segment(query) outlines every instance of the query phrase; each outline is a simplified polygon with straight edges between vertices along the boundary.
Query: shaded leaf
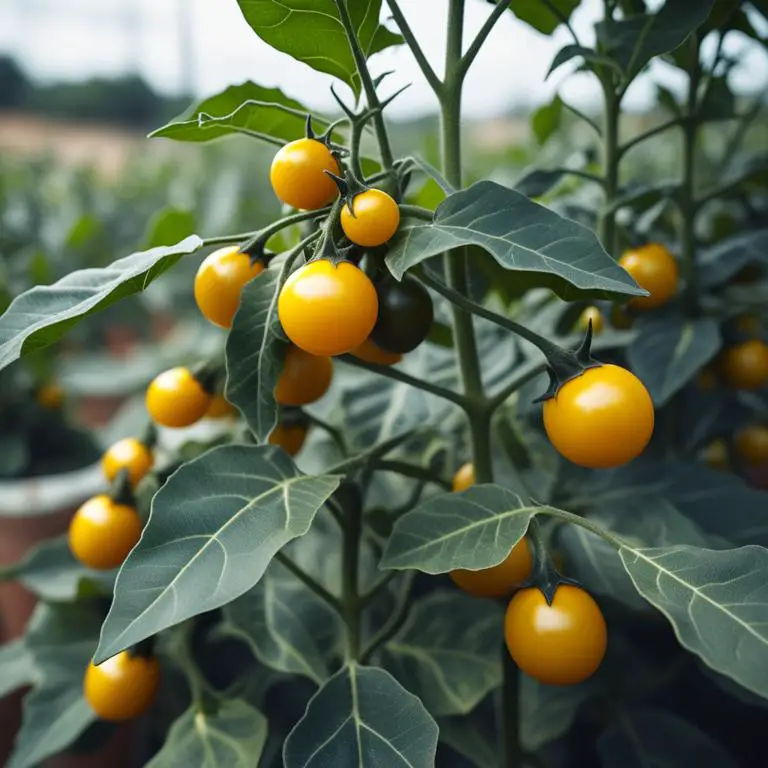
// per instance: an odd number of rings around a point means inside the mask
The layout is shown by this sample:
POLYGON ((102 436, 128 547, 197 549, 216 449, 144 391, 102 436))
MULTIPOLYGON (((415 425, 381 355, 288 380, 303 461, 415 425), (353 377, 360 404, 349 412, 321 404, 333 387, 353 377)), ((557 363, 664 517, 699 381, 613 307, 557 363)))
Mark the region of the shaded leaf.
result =
POLYGON ((214 712, 210 713, 191 707, 172 724, 162 748, 147 764, 147 768, 252 768, 258 763, 267 738, 267 721, 261 713, 244 701, 237 699, 224 699, 219 702, 214 712))
MULTIPOLYGON (((322 72, 332 75, 349 84, 357 94, 361 90, 353 55, 334 0, 313 0, 310 4, 303 0, 237 0, 245 19, 257 35, 269 45, 322 72)), ((383 49, 401 43, 401 38, 379 24, 381 0, 357 0, 348 4, 348 10, 362 50, 367 57, 383 49)))
POLYGON ((115 262, 108 267, 79 270, 68 275, 52 285, 35 287, 17 297, 0 318, 0 369, 6 366, 21 356, 50 345, 87 315, 101 310, 121 299, 144 290, 150 283, 175 264, 182 255, 191 253, 202 247, 202 240, 195 235, 171 247, 160 247, 136 253, 115 262))
POLYGON ((564 169, 559 169, 549 170, 534 168, 524 173, 524 175, 515 182, 514 187, 518 192, 532 198, 539 197, 547 193, 562 180, 565 175, 564 169))
POLYGON ((394 678, 383 670, 373 667, 362 667, 353 663, 343 668, 322 687, 309 702, 305 714, 290 733, 285 743, 283 755, 286 768, 322 768, 326 766, 358 766, 362 768, 433 768, 438 736, 437 725, 419 700, 400 686, 394 678))
POLYGON ((582 58, 587 64, 592 65, 593 69, 599 66, 605 66, 615 69, 619 69, 617 63, 609 57, 601 54, 594 50, 578 44, 568 44, 559 50, 552 62, 545 78, 546 79, 556 70, 561 66, 571 60, 578 57, 582 58))
POLYGON ((724 282, 736 274, 745 266, 752 263, 768 264, 768 229, 761 229, 736 235, 702 251, 699 256, 700 279, 703 286, 712 287, 724 282))
POLYGON ((380 567, 386 569, 416 569, 432 574, 443 573, 459 568, 478 570, 496 565, 503 561, 525 533, 532 517, 546 509, 539 506, 525 505, 518 495, 503 487, 489 484, 480 484, 460 493, 442 494, 429 499, 401 517, 396 523, 384 553, 380 567))
POLYGON ((431 594, 414 604, 406 624, 398 635, 384 647, 382 663, 404 687, 418 696, 433 716, 467 714, 492 690, 501 684, 501 668, 499 652, 499 636, 504 614, 499 605, 490 601, 481 601, 458 592, 439 591, 431 594))
POLYGON ((404 228, 391 240, 387 263, 392 273, 399 279, 410 268, 433 256, 460 245, 476 245, 485 249, 505 268, 519 273, 520 281, 530 285, 550 287, 563 297, 646 295, 628 273, 607 254, 592 231, 528 199, 525 195, 490 181, 482 181, 449 196, 436 210, 433 223, 404 228))
POLYGON ((700 656, 707 665, 735 680, 746 688, 764 697, 768 697, 768 550, 757 546, 748 546, 732 550, 709 550, 683 545, 658 548, 637 548, 624 544, 619 551, 623 563, 640 594, 664 614, 671 623, 680 642, 684 647, 700 656))
POLYGON ((440 742, 445 744, 479 768, 497 768, 498 763, 497 746, 481 728, 476 718, 453 716, 455 717, 443 717, 438 719, 440 742))
POLYGON ((646 386, 656 406, 662 406, 698 373, 703 366, 719 351, 721 344, 719 327, 716 321, 710 318, 689 319, 681 314, 662 312, 639 318, 637 326, 638 333, 627 349, 628 361, 633 371, 646 386))
POLYGON ((549 35, 561 24, 563 19, 568 20, 573 12, 579 5, 582 0, 552 0, 552 4, 558 13, 554 12, 539 0, 511 0, 510 9, 517 17, 541 33, 549 35))
POLYGON ((244 287, 239 308, 234 317, 232 328, 227 338, 226 353, 227 375, 226 396, 243 414, 251 430, 259 441, 265 442, 278 419, 278 405, 275 399, 274 391, 282 371, 285 354, 288 344, 278 318, 277 305, 280 289, 289 272, 289 261, 285 259, 274 259, 266 270, 244 287))
POLYGON ((0 698, 23 686, 29 685, 35 682, 37 675, 31 654, 22 639, 17 639, 0 646, 0 698))
POLYGON ((556 95, 549 104, 545 104, 534 111, 531 117, 531 126, 537 141, 540 146, 544 145, 547 141, 559 128, 561 123, 563 108, 563 101, 556 95))
POLYGON ((32 768, 47 758, 58 753, 74 742, 98 718, 83 697, 82 680, 96 644, 102 615, 89 603, 49 605, 39 604, 33 615, 26 637, 26 644, 38 674, 33 690, 25 697, 22 726, 6 768, 32 768))
POLYGON ((104 624, 96 657, 99 662, 134 644, 192 616, 217 608, 242 595, 259 581, 275 553, 293 539, 306 533, 320 507, 340 483, 338 476, 304 476, 282 450, 271 446, 227 445, 212 450, 178 469, 154 497, 150 517, 139 544, 132 550, 118 574, 112 606, 104 624))

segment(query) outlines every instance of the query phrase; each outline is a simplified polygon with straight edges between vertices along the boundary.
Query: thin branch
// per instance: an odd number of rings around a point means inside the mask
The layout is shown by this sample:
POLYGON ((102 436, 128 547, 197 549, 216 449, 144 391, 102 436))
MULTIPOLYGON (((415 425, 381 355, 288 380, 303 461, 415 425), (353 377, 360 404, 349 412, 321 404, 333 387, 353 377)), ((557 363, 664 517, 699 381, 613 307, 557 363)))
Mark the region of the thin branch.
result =
POLYGON ((397 634, 407 620, 410 606, 410 594, 416 572, 410 571, 405 574, 398 598, 398 603, 390 618, 372 638, 360 656, 360 663, 365 664, 373 653, 397 634))
POLYGON ((658 125, 620 145, 617 151, 619 158, 623 157, 627 152, 637 145, 673 127, 681 126, 686 122, 684 118, 678 117, 658 125))
POLYGON ((546 6, 549 11, 557 18, 559 22, 565 26, 572 37, 577 46, 581 46, 581 43, 576 33, 567 16, 550 0, 541 0, 542 4, 546 6))
POLYGON ((280 551, 275 554, 275 559, 289 571, 309 589, 338 613, 343 616, 343 608, 340 601, 300 567, 288 556, 284 553, 280 551))
POLYGON ((385 0, 395 21, 404 39, 426 79, 435 94, 439 96, 443 88, 443 84, 428 61, 422 49, 411 28, 401 10, 396 0, 385 0))
POLYGON ((451 490, 451 483, 447 480, 443 478, 437 477, 426 468, 411 464, 403 461, 393 460, 385 460, 374 463, 373 468, 375 471, 390 472, 415 479, 425 480, 435 484, 447 490, 451 490))
POLYGON ((260 240, 265 243, 271 236, 288 227, 312 219, 325 217, 331 209, 327 207, 311 211, 301 211, 280 219, 261 230, 245 233, 212 237, 203 239, 204 246, 236 242, 260 240))
POLYGON ((603 186, 605 185, 605 181, 603 177, 589 172, 578 169, 573 169, 565 167, 557 168, 552 171, 567 175, 574 176, 603 186))
POLYGON ((400 571, 393 570, 386 573, 383 577, 379 578, 373 586, 363 594, 360 597, 360 605, 363 609, 377 594, 400 574, 400 571))
POLYGON ((341 431, 327 422, 311 413, 304 411, 311 424, 326 432, 331 438, 344 459, 348 457, 348 449, 343 435, 341 431))
POLYGON ((458 79, 461 80, 465 77, 467 73, 490 33, 498 21, 511 4, 511 0, 499 0, 495 7, 489 15, 465 53, 458 63, 457 71, 458 79))
POLYGON ((597 122, 575 107, 561 99, 562 105, 573 114, 581 119, 585 122, 597 133, 598 137, 602 137, 602 130, 597 122))

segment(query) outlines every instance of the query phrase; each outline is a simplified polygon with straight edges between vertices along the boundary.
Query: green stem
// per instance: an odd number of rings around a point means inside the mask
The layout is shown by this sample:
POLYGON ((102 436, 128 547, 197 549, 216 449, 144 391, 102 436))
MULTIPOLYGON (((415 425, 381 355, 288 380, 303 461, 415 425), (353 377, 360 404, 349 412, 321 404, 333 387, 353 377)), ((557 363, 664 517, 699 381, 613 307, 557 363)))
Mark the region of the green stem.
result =
POLYGON ((466 76, 467 72, 471 66, 493 28, 504 13, 509 7, 511 0, 498 0, 496 6, 489 15, 462 58, 460 59, 458 67, 458 77, 462 79, 466 76))
POLYGON ((334 0, 352 52, 363 89, 365 91, 368 107, 376 110, 373 116, 373 123, 377 137, 382 165, 387 169, 391 169, 394 159, 379 99, 367 65, 366 57, 362 49, 355 29, 347 8, 347 0, 334 0))
POLYGON ((382 472, 390 472, 411 478, 424 480, 435 484, 447 490, 451 489, 451 482, 443 478, 436 476, 427 468, 401 461, 395 460, 382 460, 374 463, 373 467, 375 471, 382 472))
POLYGON ((615 210, 611 207, 618 194, 619 164, 620 159, 619 148, 619 127, 620 99, 616 93, 610 73, 603 77, 602 81, 604 97, 604 119, 602 148, 603 152, 604 178, 604 204, 599 223, 599 234, 603 245, 610 254, 615 255, 616 243, 615 210))
POLYGON ((383 645, 396 635, 405 623, 409 614, 411 590, 415 576, 415 572, 411 571, 404 574, 396 606, 389 619, 372 638, 360 656, 361 663, 367 663, 372 655, 383 645))
POLYGON ((275 555, 274 559, 282 565, 293 575, 321 599, 338 613, 343 616, 342 606, 338 599, 295 563, 290 557, 279 550, 275 555))
POLYGON ((519 369, 516 375, 497 393, 490 398, 488 402, 488 407, 491 412, 495 411, 504 404, 509 397, 546 369, 546 361, 536 360, 530 361, 519 369))
POLYGON ((305 413, 311 424, 326 432, 337 447, 343 458, 346 458, 349 454, 343 432, 322 419, 309 412, 305 413))
POLYGON ((624 155, 634 147, 647 140, 674 127, 682 125, 684 122, 683 118, 678 117, 658 125, 634 137, 618 147, 617 154, 620 160, 624 155))
POLYGON ((260 241, 264 243, 275 234, 288 227, 308 220, 325 218, 331 210, 331 206, 311 211, 300 211, 283 218, 258 231, 238 234, 206 238, 202 241, 204 246, 246 241, 250 244, 260 241))
POLYGON ((502 768, 521 768, 523 755, 519 735, 519 681, 520 673, 505 644, 501 643, 501 648, 503 677, 501 693, 501 704, 499 729, 501 740, 502 768))
POLYGON ((591 127, 597 134, 600 138, 602 135, 602 130, 597 122, 580 110, 561 99, 564 108, 565 108, 577 117, 581 119, 591 127))
POLYGON ((342 573, 342 603, 346 632, 346 662, 351 662, 360 659, 361 625, 361 604, 358 581, 359 573, 359 556, 362 533, 362 509, 346 509, 346 525, 343 530, 342 573))

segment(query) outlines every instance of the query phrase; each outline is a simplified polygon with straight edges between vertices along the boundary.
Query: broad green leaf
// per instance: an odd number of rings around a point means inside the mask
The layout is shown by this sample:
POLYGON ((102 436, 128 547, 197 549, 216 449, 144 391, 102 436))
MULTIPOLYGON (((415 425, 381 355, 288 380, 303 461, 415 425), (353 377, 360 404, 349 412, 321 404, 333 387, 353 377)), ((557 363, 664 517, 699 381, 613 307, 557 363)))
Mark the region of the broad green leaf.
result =
POLYGON ((700 765, 709 768, 736 768, 737 763, 726 751, 723 746, 692 724, 676 715, 661 709, 644 708, 619 715, 614 724, 600 735, 597 742, 597 749, 602 768, 651 768, 676 768, 700 765))
POLYGON ((237 699, 222 699, 214 711, 210 713, 192 707, 174 722, 169 731, 162 748, 147 764, 147 768, 237 768, 253 768, 258 762, 267 739, 267 721, 260 712, 244 701, 237 699))
POLYGON ((439 741, 445 744, 478 768, 497 768, 498 764, 497 745, 494 738, 495 734, 488 733, 491 729, 486 727, 484 731, 478 717, 471 718, 466 716, 454 716, 438 718, 439 734, 439 741))
POLYGON ((165 208, 154 215, 148 224, 144 239, 144 249, 172 245, 192 235, 196 227, 195 215, 189 211, 173 208, 165 208))
POLYGON ((514 189, 530 198, 536 198, 544 195, 559 183, 566 175, 563 169, 548 170, 542 169, 534 168, 524 173, 522 177, 515 182, 514 189))
POLYGON ((318 641, 337 629, 337 616, 330 607, 297 581, 273 577, 272 570, 253 588, 223 608, 224 623, 221 630, 224 635, 237 638, 245 642, 259 661, 270 668, 286 673, 304 675, 320 686, 329 675, 328 665, 318 641))
POLYGON ((61 602, 74 600, 85 591, 100 591, 109 595, 114 579, 114 572, 99 572, 86 568, 76 561, 71 552, 66 537, 62 536, 42 542, 34 549, 13 570, 13 576, 29 590, 46 601, 61 602))
MULTIPOLYGON (((150 136, 185 141, 205 142, 236 133, 243 129, 288 142, 305 136, 305 118, 309 111, 299 102, 287 96, 279 88, 266 88, 249 81, 239 85, 231 86, 220 93, 194 104, 184 113, 165 126, 154 131, 150 136)), ((313 126, 322 132, 329 124, 325 119, 313 118, 313 126)))
POLYGON ((280 289, 289 272, 289 262, 284 259, 274 259, 268 267, 245 287, 242 293, 240 306, 235 315, 226 346, 227 379, 226 396, 243 414, 251 430, 259 441, 266 441, 278 419, 278 405, 275 399, 274 391, 282 371, 285 353, 288 344, 278 318, 277 305, 280 289))
MULTIPOLYGON (((349 85, 358 94, 361 88, 351 48, 340 19, 334 0, 237 0, 245 19, 258 36, 272 47, 287 54, 321 72, 333 75, 349 85)), ((366 57, 401 42, 401 38, 381 25, 379 21, 381 0, 357 0, 346 5, 359 42, 366 57)))
POLYGON ((407 691, 388 673, 375 667, 363 667, 353 663, 338 671, 311 699, 304 715, 287 737, 283 754, 285 768, 324 768, 328 766, 355 766, 368 768, 434 768, 438 734, 438 727, 418 698, 407 691))
POLYGON ((574 58, 581 57, 588 65, 592 65, 593 69, 599 66, 609 67, 618 71, 619 68, 615 61, 609 57, 601 54, 594 50, 578 44, 568 44, 559 50, 552 62, 545 78, 548 79, 551 74, 561 66, 574 58))
POLYGON ((17 639, 0 646, 0 698, 23 686, 29 685, 35 682, 37 675, 31 654, 25 644, 23 639, 17 639))
POLYGON ((239 597, 259 581, 276 552, 293 539, 307 533, 317 512, 339 483, 337 476, 310 477, 302 474, 282 450, 271 446, 228 445, 214 449, 178 469, 154 497, 150 517, 139 544, 132 550, 118 574, 112 606, 103 627, 96 659, 100 662, 134 644, 188 618, 215 609, 239 597))
POLYGON ((490 181, 481 181, 448 197, 436 210, 433 222, 404 228, 391 240, 387 263, 391 271, 399 280, 407 270, 433 256, 460 245, 476 245, 485 249, 506 269, 517 272, 521 282, 532 286, 550 287, 564 298, 593 296, 610 297, 646 294, 623 268, 607 254, 592 231, 530 200, 523 194, 490 181))
POLYGON ((489 484, 480 484, 460 493, 442 494, 429 499, 401 517, 395 525, 382 559, 381 567, 385 569, 417 569, 431 574, 444 573, 459 568, 478 570, 496 565, 503 561, 526 532, 530 520, 537 514, 547 510, 539 506, 525 505, 518 495, 503 487, 489 484))
POLYGON ((768 698, 768 550, 757 546, 747 546, 732 550, 709 550, 683 545, 658 548, 637 548, 624 544, 619 551, 625 567, 640 594, 664 614, 672 625, 681 644, 690 651, 700 656, 707 665, 761 696, 768 698))
POLYGON ((25 641, 38 675, 33 690, 25 697, 22 726, 16 740, 14 750, 5 768, 32 768, 72 744, 98 717, 83 698, 82 685, 83 678, 97 641, 102 614, 90 603, 72 604, 39 604, 32 617, 25 641))
POLYGON ((531 126, 539 146, 543 146, 548 140, 559 128, 561 123, 563 108, 563 103, 559 96, 555 95, 552 101, 548 104, 543 105, 533 112, 531 119, 531 126))
POLYGON ((598 40, 604 46, 611 57, 618 63, 628 80, 633 79, 652 58, 678 48, 694 30, 707 20, 715 0, 703 0, 693 3, 688 0, 667 0, 656 13, 631 17, 626 19, 606 21, 596 25, 598 40))
POLYGON ((501 684, 500 641, 503 613, 499 605, 490 601, 477 600, 457 591, 432 593, 415 604, 406 624, 399 634, 384 647, 382 663, 404 687, 418 696, 434 717, 469 713, 492 690, 501 684))
POLYGON ((555 13, 540 0, 512 0, 510 4, 510 10, 520 19, 541 33, 551 35, 561 23, 563 19, 568 20, 573 12, 579 5, 582 0, 552 0, 551 4, 559 13, 555 13))
POLYGON ((21 356, 50 345, 87 315, 97 312, 126 297, 142 291, 154 280, 174 265, 183 255, 191 253, 202 247, 202 239, 192 236, 171 247, 160 247, 136 253, 115 262, 107 268, 76 270, 52 285, 35 287, 17 297, 0 318, 0 370, 21 356))
POLYGON ((768 265, 768 229, 761 229, 740 234, 727 239, 705 250, 699 255, 700 276, 702 286, 711 287, 721 284, 739 272, 743 267, 753 263, 760 263, 768 265))
POLYGON ((662 313, 640 318, 637 327, 637 334, 627 351, 628 361, 632 370, 646 386, 656 406, 662 406, 698 373, 703 366, 719 351, 721 344, 719 327, 715 320, 708 318, 689 319, 678 313, 662 313))

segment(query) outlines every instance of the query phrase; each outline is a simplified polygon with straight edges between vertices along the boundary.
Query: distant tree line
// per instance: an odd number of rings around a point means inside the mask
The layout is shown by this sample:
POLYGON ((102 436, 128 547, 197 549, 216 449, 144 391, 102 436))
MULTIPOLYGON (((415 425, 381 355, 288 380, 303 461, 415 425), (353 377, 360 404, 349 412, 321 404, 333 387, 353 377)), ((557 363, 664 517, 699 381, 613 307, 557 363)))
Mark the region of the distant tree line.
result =
POLYGON ((95 78, 77 83, 38 84, 28 78, 16 62, 10 57, 0 56, 0 110, 11 109, 60 118, 106 122, 144 129, 158 125, 184 110, 190 101, 189 97, 169 97, 158 94, 139 76, 131 75, 113 79, 95 78))

